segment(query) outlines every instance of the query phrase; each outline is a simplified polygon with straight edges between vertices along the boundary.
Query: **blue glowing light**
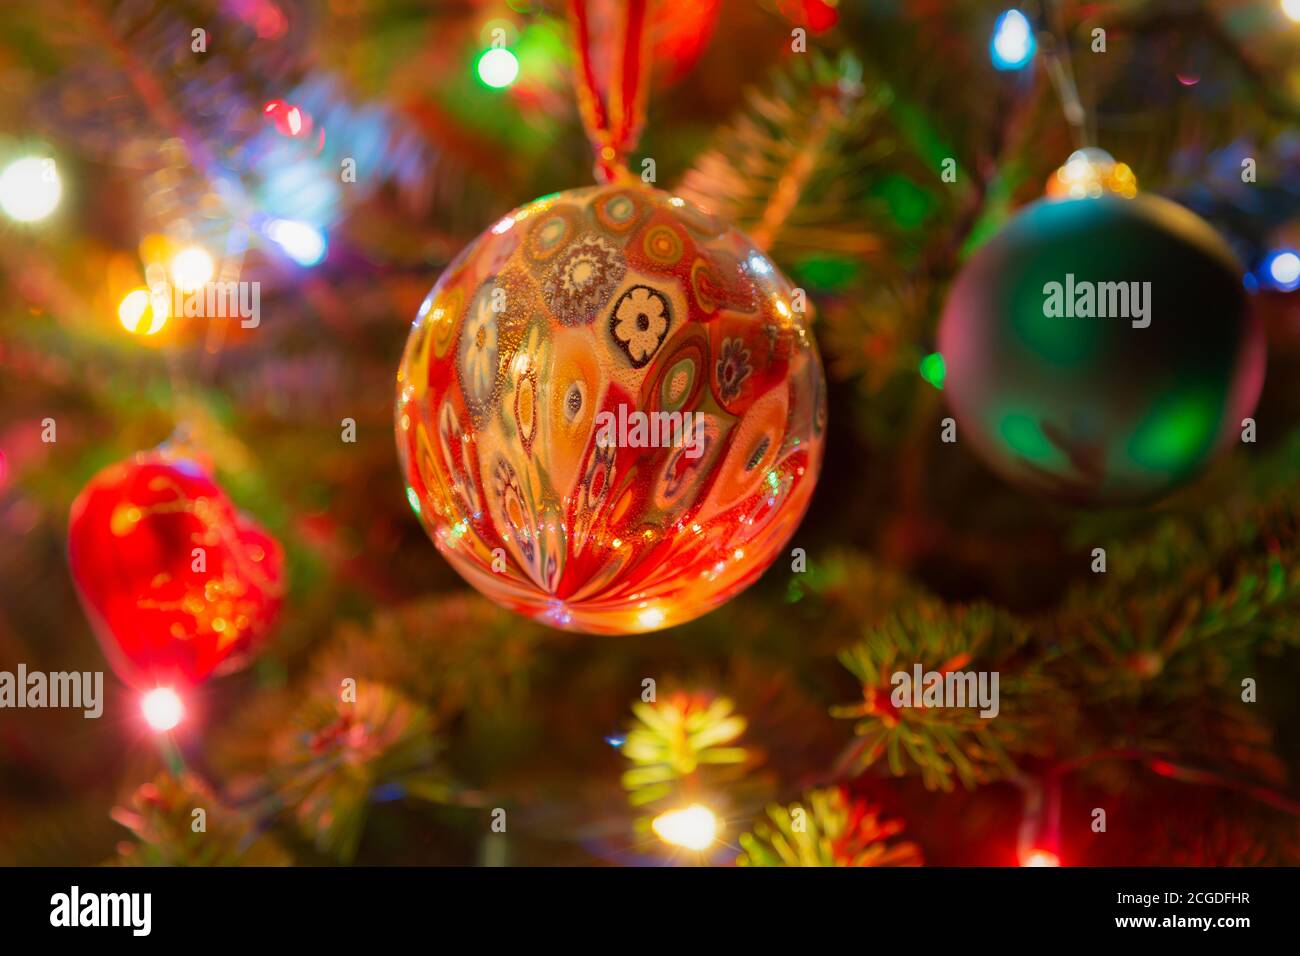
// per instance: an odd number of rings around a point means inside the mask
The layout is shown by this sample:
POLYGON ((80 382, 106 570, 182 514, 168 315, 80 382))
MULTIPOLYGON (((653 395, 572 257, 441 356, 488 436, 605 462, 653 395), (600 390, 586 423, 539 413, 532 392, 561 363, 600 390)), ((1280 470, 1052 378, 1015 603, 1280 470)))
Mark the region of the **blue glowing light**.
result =
POLYGON ((1277 289, 1289 292, 1300 288, 1300 255, 1295 250, 1283 249, 1271 253, 1264 262, 1263 274, 1277 289))
POLYGON ((774 269, 772 265, 761 253, 754 251, 748 256, 747 261, 750 270, 754 275, 765 276, 773 273, 774 269))
POLYGON ((1018 70, 1026 66, 1032 59, 1036 50, 1036 41, 1032 26, 1023 13, 1016 9, 1011 9, 1002 13, 996 22, 990 48, 993 65, 1000 70, 1018 70))
POLYGON ((327 247, 326 239, 322 232, 309 224, 291 220, 277 219, 270 222, 265 229, 266 235, 299 265, 307 267, 314 266, 324 259, 327 247))

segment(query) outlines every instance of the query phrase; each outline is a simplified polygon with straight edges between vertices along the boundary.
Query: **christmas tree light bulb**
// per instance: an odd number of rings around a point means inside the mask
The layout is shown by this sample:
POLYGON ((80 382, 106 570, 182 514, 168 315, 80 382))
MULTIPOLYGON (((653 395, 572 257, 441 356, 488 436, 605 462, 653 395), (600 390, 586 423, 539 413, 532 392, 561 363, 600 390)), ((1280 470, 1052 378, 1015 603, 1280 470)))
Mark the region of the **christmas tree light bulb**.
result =
POLYGON ((1001 14, 996 22, 993 36, 989 46, 994 66, 999 70, 1018 70, 1026 66, 1032 59, 1036 50, 1036 41, 1031 24, 1022 12, 1016 9, 1009 9, 1001 14))
POLYGON ((694 804, 686 808, 666 812, 653 819, 651 826, 653 831, 667 844, 701 852, 715 841, 718 829, 718 821, 716 815, 708 808, 700 804, 694 804))
POLYGON ((482 82, 487 86, 498 89, 510 86, 518 76, 519 70, 518 60, 514 53, 503 47, 490 49, 481 55, 477 64, 477 73, 482 82))
POLYGON ((1039 848, 1035 848, 1021 854, 1021 867, 1061 867, 1061 862, 1057 854, 1049 850, 1039 848))
POLYGON ((21 222, 36 222, 49 216, 59 204, 62 190, 60 179, 53 159, 41 157, 23 157, 9 164, 0 175, 0 206, 11 219, 21 222))
POLYGON ((1287 18, 1296 23, 1300 23, 1300 0, 1281 0, 1281 9, 1283 13, 1287 18))
MULTIPOLYGON (((1291 250, 1282 250, 1273 253, 1266 262, 1266 271, 1268 276, 1277 287, 1284 291, 1292 291, 1300 286, 1300 254, 1291 250)), ((1300 0, 1295 1, 1300 5, 1300 0)))
POLYGON ((160 331, 165 325, 169 317, 169 310, 166 296, 151 296, 148 290, 141 287, 132 290, 125 295, 119 304, 118 315, 121 325, 130 333, 151 336, 160 331), (147 313, 149 321, 144 320, 147 313))
POLYGON ((183 704, 178 694, 171 687, 159 687, 146 693, 141 700, 141 708, 146 722, 155 732, 164 732, 172 730, 181 722, 184 712, 183 704))
POLYGON ((942 354, 935 352, 927 355, 920 361, 919 370, 922 378, 937 389, 943 390, 946 371, 945 363, 942 354))
POLYGON ((299 265, 306 267, 314 266, 324 259, 327 247, 325 236, 313 226, 308 223, 279 219, 270 222, 265 228, 266 235, 279 246, 292 259, 299 265))
POLYGON ((177 253, 171 264, 171 273, 176 286, 184 292, 193 292, 210 281, 215 271, 215 265, 210 254, 200 246, 188 246, 177 253))

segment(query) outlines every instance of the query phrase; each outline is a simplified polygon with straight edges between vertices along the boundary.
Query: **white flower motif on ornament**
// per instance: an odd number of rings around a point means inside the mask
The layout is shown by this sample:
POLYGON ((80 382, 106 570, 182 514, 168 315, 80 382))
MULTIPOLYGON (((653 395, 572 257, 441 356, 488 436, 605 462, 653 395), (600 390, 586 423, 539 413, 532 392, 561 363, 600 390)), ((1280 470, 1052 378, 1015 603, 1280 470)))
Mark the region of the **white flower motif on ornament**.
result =
POLYGON ((470 398, 477 402, 484 402, 489 398, 497 375, 498 355, 498 339, 497 314, 492 310, 490 286, 485 286, 476 298, 464 327, 460 346, 461 370, 464 386, 470 398))
POLYGON ((649 362, 666 336, 670 320, 667 300, 661 293, 646 286, 633 287, 623 294, 613 312, 611 319, 611 332, 616 341, 623 347, 634 367, 641 368, 649 362))

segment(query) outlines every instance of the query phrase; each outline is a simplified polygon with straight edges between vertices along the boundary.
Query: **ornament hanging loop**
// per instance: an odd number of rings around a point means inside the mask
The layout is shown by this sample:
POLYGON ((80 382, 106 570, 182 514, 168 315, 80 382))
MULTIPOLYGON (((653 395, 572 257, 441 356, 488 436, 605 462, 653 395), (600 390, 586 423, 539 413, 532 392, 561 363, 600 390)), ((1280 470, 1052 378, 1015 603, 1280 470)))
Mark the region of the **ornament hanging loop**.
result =
POLYGON ((608 184, 629 178, 631 174, 626 167, 625 157, 621 155, 612 146, 604 146, 596 149, 596 155, 593 167, 593 175, 596 181, 601 184, 608 184))
POLYGON ((569 10, 577 56, 575 81, 580 113, 595 155, 594 174, 597 181, 604 184, 632 177, 625 163, 626 155, 634 148, 643 124, 648 61, 645 45, 648 0, 570 0, 569 10), (597 36, 610 42, 595 43, 597 36))

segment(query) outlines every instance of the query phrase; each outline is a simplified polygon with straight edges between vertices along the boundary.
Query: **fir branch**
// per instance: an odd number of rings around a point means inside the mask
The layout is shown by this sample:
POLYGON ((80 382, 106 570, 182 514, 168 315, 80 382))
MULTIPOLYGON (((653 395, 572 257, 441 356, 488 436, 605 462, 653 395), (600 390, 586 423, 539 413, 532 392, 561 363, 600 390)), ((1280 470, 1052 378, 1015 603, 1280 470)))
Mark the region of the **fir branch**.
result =
POLYGON ((879 251, 879 242, 868 232, 846 229, 842 211, 827 203, 825 192, 810 189, 815 177, 823 178, 844 130, 850 127, 860 130, 869 125, 883 102, 878 92, 874 99, 864 99, 861 65, 847 53, 836 63, 822 56, 796 58, 794 65, 776 78, 772 91, 751 93, 745 113, 721 132, 684 178, 677 192, 734 223, 766 251, 779 240, 786 246, 822 252, 833 249, 866 256, 879 251), (802 202, 804 215, 793 216, 802 202))
POLYGON ((1217 569, 1223 569, 1272 549, 1300 545, 1300 430, 1294 431, 1281 445, 1251 466, 1221 467, 1216 474, 1171 501, 1153 523, 1146 513, 1080 515, 1070 537, 1077 548, 1091 548, 1100 542, 1107 554, 1107 574, 1074 587, 1067 603, 1073 607, 1112 607, 1129 596, 1145 594, 1165 585, 1191 587, 1217 569))
POLYGON ((218 796, 199 778, 191 774, 176 776, 164 772, 136 789, 127 806, 114 808, 112 818, 133 833, 135 840, 119 844, 117 863, 121 865, 176 866, 229 866, 233 865, 286 866, 293 862, 289 854, 270 837, 261 833, 259 822, 253 817, 224 805, 218 796))
POLYGON ((1140 697, 1152 683, 1163 682, 1165 695, 1194 699, 1206 688, 1223 687, 1227 680, 1247 674, 1263 649, 1298 643, 1294 622, 1300 614, 1300 542, 1289 542, 1285 549, 1274 540, 1273 547, 1242 558, 1222 570, 1215 568, 1134 594, 1103 608, 1095 595, 1089 600, 1076 599, 1064 608, 1052 626, 1069 652, 1059 657, 1061 673, 1077 672, 1081 692, 1097 704, 1140 697))
POLYGON ((1193 765, 1186 761, 1176 761, 1138 747, 1120 747, 1096 752, 1085 758, 1058 766, 1058 773, 1071 772, 1100 761, 1119 760, 1136 762, 1158 776, 1183 783, 1214 788, 1232 793, 1241 794, 1271 809, 1300 817, 1300 798, 1294 797, 1268 784, 1237 776, 1229 776, 1209 767, 1193 765))
POLYGON ((442 745, 433 735, 433 722, 427 711, 391 688, 371 682, 357 682, 354 700, 342 699, 338 685, 324 685, 312 694, 293 718, 291 727, 270 744, 276 765, 278 804, 291 808, 300 828, 321 849, 346 862, 352 859, 359 844, 370 802, 410 797, 447 803, 454 791, 445 773, 435 763, 442 745))
POLYGON ((803 801, 786 806, 770 805, 766 810, 766 819, 759 819, 751 830, 738 838, 744 852, 735 860, 738 866, 778 867, 833 867, 918 866, 923 861, 919 849, 914 843, 893 840, 903 829, 902 821, 881 819, 876 809, 861 801, 852 799, 841 787, 809 791, 803 801))
POLYGON ((744 718, 735 714, 732 700, 703 693, 676 693, 655 704, 638 702, 632 706, 635 720, 622 747, 623 755, 634 765, 622 775, 622 784, 629 792, 629 800, 635 808, 663 802, 685 792, 712 788, 748 769, 756 762, 756 753, 737 743, 747 725, 744 718))
POLYGON ((398 688, 445 721, 511 710, 522 705, 545 632, 476 595, 459 593, 413 601, 378 613, 366 623, 347 622, 340 625, 335 636, 315 653, 309 668, 315 680, 335 683, 346 677, 371 679, 398 688))
MULTIPOLYGON (((957 780, 969 789, 1015 773, 1014 757, 1044 750, 1050 684, 1045 681, 1036 663, 1023 657, 1029 638, 1028 626, 1006 613, 986 605, 955 609, 930 600, 904 610, 868 630, 864 639, 841 654, 841 662, 863 684, 863 702, 831 708, 832 716, 855 720, 856 742, 842 756, 837 772, 857 774, 882 761, 896 777, 918 771, 927 788, 950 790, 957 780), (916 664, 925 672, 947 673, 964 669, 999 672, 1000 711, 992 720, 980 716, 978 708, 898 705, 897 673, 912 674, 916 664)), ((1059 709, 1051 718, 1064 728, 1064 714, 1059 709)))

